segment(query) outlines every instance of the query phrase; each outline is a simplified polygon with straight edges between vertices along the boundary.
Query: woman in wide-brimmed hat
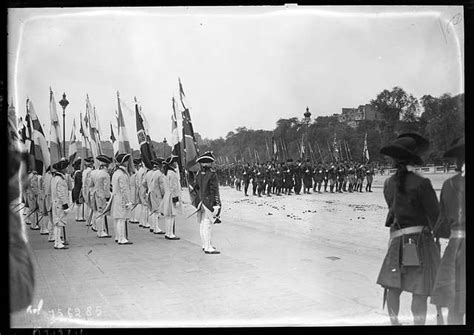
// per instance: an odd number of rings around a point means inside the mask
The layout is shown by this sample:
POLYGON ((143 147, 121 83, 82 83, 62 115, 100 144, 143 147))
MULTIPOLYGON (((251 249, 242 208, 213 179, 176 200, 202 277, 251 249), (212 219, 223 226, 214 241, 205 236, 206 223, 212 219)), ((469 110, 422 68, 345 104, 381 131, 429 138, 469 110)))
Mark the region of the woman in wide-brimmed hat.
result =
POLYGON ((394 141, 381 149, 381 153, 393 158, 397 169, 396 173, 385 181, 384 188, 384 196, 389 208, 385 226, 390 227, 390 238, 388 250, 378 277, 377 283, 384 287, 384 304, 386 299, 390 319, 392 324, 399 324, 398 319, 400 296, 403 291, 413 293, 411 308, 415 324, 425 324, 427 309, 427 299, 431 292, 439 261, 439 251, 436 246, 431 232, 438 216, 439 211, 437 197, 429 179, 423 177, 413 172, 413 166, 423 164, 420 155, 428 150, 429 142, 418 134, 402 134, 394 141))
POLYGON ((457 169, 458 173, 454 176, 446 180, 443 184, 440 197, 440 213, 434 231, 435 237, 450 238, 442 258, 436 278, 432 294, 431 303, 449 309, 448 316, 448 324, 462 324, 465 312, 466 298, 466 259, 465 236, 465 172, 464 168, 465 156, 465 149, 464 136, 455 140, 449 149, 445 152, 444 157, 451 158, 456 158, 457 169))

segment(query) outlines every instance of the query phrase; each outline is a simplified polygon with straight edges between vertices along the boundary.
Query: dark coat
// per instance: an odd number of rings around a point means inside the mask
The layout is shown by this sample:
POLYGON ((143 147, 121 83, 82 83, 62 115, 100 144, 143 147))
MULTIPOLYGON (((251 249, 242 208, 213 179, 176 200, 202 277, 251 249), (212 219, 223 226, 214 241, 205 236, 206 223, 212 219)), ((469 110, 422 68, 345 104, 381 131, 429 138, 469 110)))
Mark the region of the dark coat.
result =
POLYGON ((392 176, 385 181, 384 188, 384 194, 389 210, 386 222, 386 226, 390 227, 390 232, 403 228, 415 226, 424 226, 425 230, 421 233, 406 235, 395 238, 391 241, 376 283, 387 288, 399 288, 405 291, 423 295, 430 295, 439 263, 439 251, 434 242, 431 232, 439 213, 437 197, 429 179, 424 178, 412 172, 408 172, 405 181, 405 194, 399 191, 397 185, 397 175, 392 176), (407 242, 410 238, 415 241, 421 266, 402 266, 401 261, 403 256, 402 251, 403 244, 407 242))
MULTIPOLYGON (((452 309, 453 308, 465 314, 466 294, 466 259, 465 238, 450 238, 440 263, 433 290, 431 301, 433 304, 452 309)), ((465 230, 465 179, 459 173, 444 182, 441 192, 440 201, 440 213, 434 231, 435 236, 445 238, 449 238, 451 229, 456 230, 465 230)))
POLYGON ((198 194, 199 198, 208 209, 212 212, 214 207, 212 206, 221 205, 218 185, 218 179, 215 170, 211 169, 197 171, 198 172, 195 179, 195 185, 194 187, 198 194))
POLYGON ((84 200, 81 193, 82 187, 82 171, 78 170, 77 169, 74 173, 74 186, 72 192, 72 200, 77 204, 81 204, 85 201, 84 200))

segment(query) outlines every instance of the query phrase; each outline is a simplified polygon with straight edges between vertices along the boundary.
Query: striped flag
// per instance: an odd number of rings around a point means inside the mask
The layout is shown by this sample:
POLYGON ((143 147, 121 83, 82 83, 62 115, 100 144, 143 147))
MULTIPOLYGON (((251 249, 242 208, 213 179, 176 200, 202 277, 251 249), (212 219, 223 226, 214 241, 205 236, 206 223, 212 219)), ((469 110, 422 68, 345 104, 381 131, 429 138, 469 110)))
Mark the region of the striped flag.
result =
POLYGON ((121 153, 131 154, 131 149, 130 142, 129 142, 126 130, 125 123, 122 111, 120 99, 118 90, 117 92, 118 112, 118 141, 119 143, 118 148, 118 152, 121 153))
POLYGON ((171 117, 171 125, 172 133, 171 140, 172 154, 176 156, 178 156, 178 163, 179 171, 182 171, 183 164, 182 159, 181 145, 180 143, 178 127, 175 100, 174 96, 172 99, 172 107, 173 111, 171 117))
POLYGON ((27 113, 29 114, 29 118, 31 133, 30 139, 34 142, 34 154, 36 162, 36 168, 38 173, 42 174, 44 169, 48 168, 51 164, 49 149, 47 143, 41 124, 34 109, 32 102, 28 98, 28 104, 27 113))
POLYGON ((136 124, 137 134, 142 160, 144 164, 148 169, 152 169, 153 165, 151 162, 152 159, 155 158, 154 153, 151 146, 151 140, 144 125, 144 121, 143 114, 139 108, 136 98, 135 99, 135 104, 136 124))
POLYGON ((50 89, 50 106, 49 104, 50 112, 51 125, 50 130, 50 149, 51 161, 53 164, 60 161, 63 156, 63 152, 61 144, 61 131, 60 122, 57 113, 56 104, 52 90, 50 89))
POLYGON ((277 161, 278 159, 278 147, 273 135, 272 136, 272 157, 274 161, 277 161))
POLYGON ((84 121, 89 133, 89 143, 92 151, 92 155, 97 167, 99 163, 95 160, 98 155, 102 154, 101 146, 99 137, 97 129, 97 120, 93 109, 89 99, 88 95, 86 95, 86 112, 84 121))
POLYGON ((364 141, 363 156, 363 160, 364 158, 367 163, 369 160, 369 153, 367 143, 367 132, 366 132, 364 141))
POLYGON ((191 202, 196 208, 200 201, 197 192, 189 186, 194 183, 195 174, 199 169, 199 164, 195 162, 199 155, 199 150, 193 128, 189 111, 184 102, 185 94, 180 80, 178 77, 179 84, 180 101, 184 110, 181 112, 182 116, 183 146, 183 153, 186 182, 188 186, 191 202))
POLYGON ((71 135, 69 143, 69 152, 68 150, 69 160, 70 164, 72 164, 76 158, 77 154, 77 147, 76 130, 76 126, 75 119, 73 119, 73 123, 71 131, 71 135))

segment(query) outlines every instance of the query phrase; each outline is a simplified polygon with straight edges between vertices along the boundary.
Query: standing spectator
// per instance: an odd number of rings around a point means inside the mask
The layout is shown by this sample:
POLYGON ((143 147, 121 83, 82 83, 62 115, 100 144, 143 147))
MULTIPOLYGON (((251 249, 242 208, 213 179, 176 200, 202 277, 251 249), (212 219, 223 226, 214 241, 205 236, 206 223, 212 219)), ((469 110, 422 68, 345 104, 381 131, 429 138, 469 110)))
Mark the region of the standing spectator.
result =
POLYGON ((175 235, 176 215, 182 214, 182 198, 180 182, 176 171, 177 165, 177 160, 178 156, 172 155, 166 159, 164 163, 165 184, 165 193, 162 201, 163 205, 163 213, 165 217, 166 229, 166 233, 165 238, 169 240, 179 240, 180 238, 175 235))
POLYGON ((112 179, 112 190, 113 190, 111 202, 111 214, 114 220, 114 227, 116 234, 116 240, 119 245, 123 245, 134 244, 128 240, 126 223, 130 216, 130 210, 132 206, 130 190, 130 178, 126 166, 131 154, 118 154, 116 157, 118 167, 113 174, 112 179))
POLYGON ((385 226, 390 227, 390 237, 388 250, 378 277, 377 283, 384 287, 384 304, 386 299, 390 320, 393 326, 400 324, 398 319, 400 296, 403 291, 412 293, 411 311, 416 325, 423 325, 426 319, 427 309, 427 298, 431 293, 439 262, 439 253, 431 233, 439 213, 437 197, 429 179, 414 173, 414 165, 423 165, 420 155, 428 149, 429 142, 421 136, 414 134, 402 134, 395 141, 381 149, 381 153, 393 158, 398 171, 384 182, 384 194, 389 210, 385 226))
POLYGON ((465 229, 466 220, 465 207, 465 148, 464 137, 456 139, 452 144, 450 148, 445 152, 444 157, 452 157, 456 158, 457 174, 446 180, 443 184, 440 197, 440 213, 434 231, 434 235, 439 238, 449 238, 448 244, 442 257, 436 278, 432 295, 431 303, 441 307, 448 307, 448 324, 462 324, 466 309, 466 262, 465 229))

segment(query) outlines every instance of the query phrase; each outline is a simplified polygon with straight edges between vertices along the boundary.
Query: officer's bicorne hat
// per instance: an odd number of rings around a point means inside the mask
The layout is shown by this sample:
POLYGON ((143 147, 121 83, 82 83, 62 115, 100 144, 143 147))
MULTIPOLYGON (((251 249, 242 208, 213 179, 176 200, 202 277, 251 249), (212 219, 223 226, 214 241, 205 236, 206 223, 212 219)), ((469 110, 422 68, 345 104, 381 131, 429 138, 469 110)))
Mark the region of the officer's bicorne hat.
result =
POLYGON ((96 157, 100 162, 108 164, 112 163, 113 159, 105 155, 99 155, 96 157))
POLYGON ((172 155, 168 157, 164 162, 165 164, 170 165, 173 163, 178 161, 178 156, 174 155, 172 155))
POLYGON ((198 163, 211 163, 215 161, 215 157, 211 151, 208 151, 204 153, 195 161, 198 163))
POLYGON ((88 157, 83 160, 88 164, 92 164, 94 161, 93 157, 88 157))
POLYGON ((409 162, 411 162, 417 165, 422 165, 423 162, 420 156, 423 153, 427 150, 429 146, 429 142, 420 135, 412 133, 408 133, 401 135, 395 140, 391 143, 383 147, 380 152, 383 154, 398 160, 409 162))
POLYGON ((161 166, 164 161, 165 161, 163 157, 158 157, 156 158, 151 160, 151 162, 152 164, 157 166, 161 166))
POLYGON ((69 161, 67 159, 63 158, 62 157, 60 161, 53 164, 53 168, 58 171, 59 171, 63 170, 67 168, 69 164, 69 161))
POLYGON ((443 157, 448 158, 455 158, 464 159, 465 157, 465 137, 463 136, 458 138, 453 141, 452 142, 449 148, 443 155, 443 157))
POLYGON ((73 168, 77 170, 78 169, 80 168, 81 162, 82 160, 79 156, 79 158, 75 160, 73 164, 73 168))
POLYGON ((130 154, 122 154, 124 153, 116 155, 115 159, 119 164, 123 164, 128 161, 131 156, 130 154))

